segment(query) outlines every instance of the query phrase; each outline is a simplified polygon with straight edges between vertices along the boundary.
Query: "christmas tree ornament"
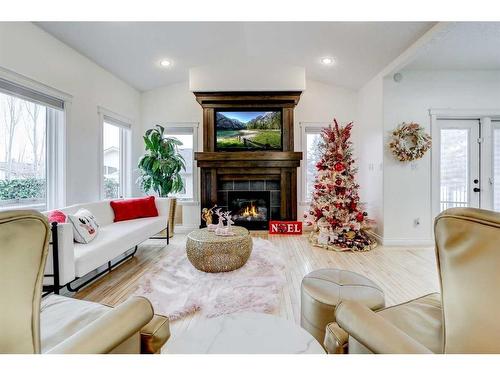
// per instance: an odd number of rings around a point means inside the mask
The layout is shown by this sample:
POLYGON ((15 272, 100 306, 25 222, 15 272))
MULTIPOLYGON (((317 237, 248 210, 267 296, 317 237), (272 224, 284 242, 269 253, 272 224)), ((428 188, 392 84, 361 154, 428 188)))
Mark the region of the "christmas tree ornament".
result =
POLYGON ((321 132, 322 141, 319 147, 323 155, 316 165, 317 173, 315 180, 310 209, 304 213, 304 224, 314 227, 309 239, 313 245, 336 251, 367 251, 373 249, 378 243, 364 231, 372 226, 373 220, 368 219, 367 214, 363 209, 358 193, 359 185, 355 182, 356 169, 352 154, 352 143, 350 139, 353 122, 341 127, 335 119, 333 124, 321 132))

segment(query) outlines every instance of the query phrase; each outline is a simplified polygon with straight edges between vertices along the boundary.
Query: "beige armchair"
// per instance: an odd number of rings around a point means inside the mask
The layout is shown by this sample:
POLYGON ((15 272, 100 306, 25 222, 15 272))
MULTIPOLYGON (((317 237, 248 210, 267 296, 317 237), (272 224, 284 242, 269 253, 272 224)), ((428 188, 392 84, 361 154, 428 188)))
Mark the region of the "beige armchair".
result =
POLYGON ((500 213, 470 208, 455 208, 444 211, 436 218, 434 227, 436 243, 436 254, 442 293, 436 293, 421 297, 411 301, 374 312, 356 302, 344 301, 336 309, 336 323, 328 324, 326 331, 325 344, 329 353, 500 353, 500 301, 498 289, 500 282, 500 213))
POLYGON ((132 298, 115 308, 111 308, 95 303, 58 296, 50 296, 41 300, 43 274, 47 257, 50 232, 48 224, 44 216, 34 211, 9 211, 0 213, 0 297, 2 301, 0 312, 0 353, 136 353, 156 351, 169 338, 168 319, 158 316, 154 316, 152 307, 147 299, 138 297, 132 298))

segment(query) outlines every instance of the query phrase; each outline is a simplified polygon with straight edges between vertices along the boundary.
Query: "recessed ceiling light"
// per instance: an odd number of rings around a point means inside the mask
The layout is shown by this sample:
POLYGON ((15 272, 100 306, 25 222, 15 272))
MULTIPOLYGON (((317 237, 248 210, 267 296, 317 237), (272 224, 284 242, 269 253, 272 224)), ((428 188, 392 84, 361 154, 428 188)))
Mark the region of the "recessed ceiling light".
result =
POLYGON ((324 65, 332 65, 334 63, 334 59, 330 57, 325 57, 321 58, 321 63, 324 65))
POLYGON ((163 67, 167 67, 171 66, 171 61, 166 59, 164 59, 160 61, 160 65, 163 67))

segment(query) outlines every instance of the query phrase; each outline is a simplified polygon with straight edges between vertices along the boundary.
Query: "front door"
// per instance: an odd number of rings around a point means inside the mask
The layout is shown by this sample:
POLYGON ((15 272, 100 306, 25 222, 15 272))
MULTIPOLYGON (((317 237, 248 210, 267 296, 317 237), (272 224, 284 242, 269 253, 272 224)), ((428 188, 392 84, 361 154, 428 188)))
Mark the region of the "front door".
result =
POLYGON ((500 211, 500 120, 494 120, 488 118, 480 119, 438 119, 436 123, 438 127, 437 137, 434 141, 434 145, 437 156, 437 177, 438 181, 434 186, 435 208, 436 214, 448 208, 457 207, 472 207, 500 211))
POLYGON ((439 137, 440 145, 434 145, 439 147, 439 212, 452 207, 474 207, 479 208, 481 200, 480 165, 480 129, 481 125, 479 120, 463 120, 446 119, 438 121, 439 131, 439 137))

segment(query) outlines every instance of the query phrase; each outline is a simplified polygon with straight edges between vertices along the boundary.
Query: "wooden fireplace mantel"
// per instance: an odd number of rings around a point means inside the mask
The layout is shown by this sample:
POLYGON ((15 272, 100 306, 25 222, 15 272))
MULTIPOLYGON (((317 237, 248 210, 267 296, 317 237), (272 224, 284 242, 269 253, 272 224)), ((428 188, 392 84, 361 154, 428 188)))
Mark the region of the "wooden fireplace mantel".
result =
POLYGON ((203 152, 195 152, 195 159, 201 173, 201 208, 208 208, 217 203, 218 181, 229 180, 271 180, 280 181, 280 215, 282 220, 297 220, 297 170, 302 159, 302 152, 294 152, 293 111, 300 98, 301 92, 194 92, 197 100, 203 108, 203 152), (251 109, 252 108, 276 108, 282 111, 282 124, 283 128, 282 139, 282 151, 227 151, 215 152, 215 113, 218 109, 231 110, 251 109))
POLYGON ((264 168, 296 168, 300 166, 300 161, 302 158, 302 152, 247 151, 246 151, 244 152, 195 152, 195 157, 198 167, 205 168, 264 168))

